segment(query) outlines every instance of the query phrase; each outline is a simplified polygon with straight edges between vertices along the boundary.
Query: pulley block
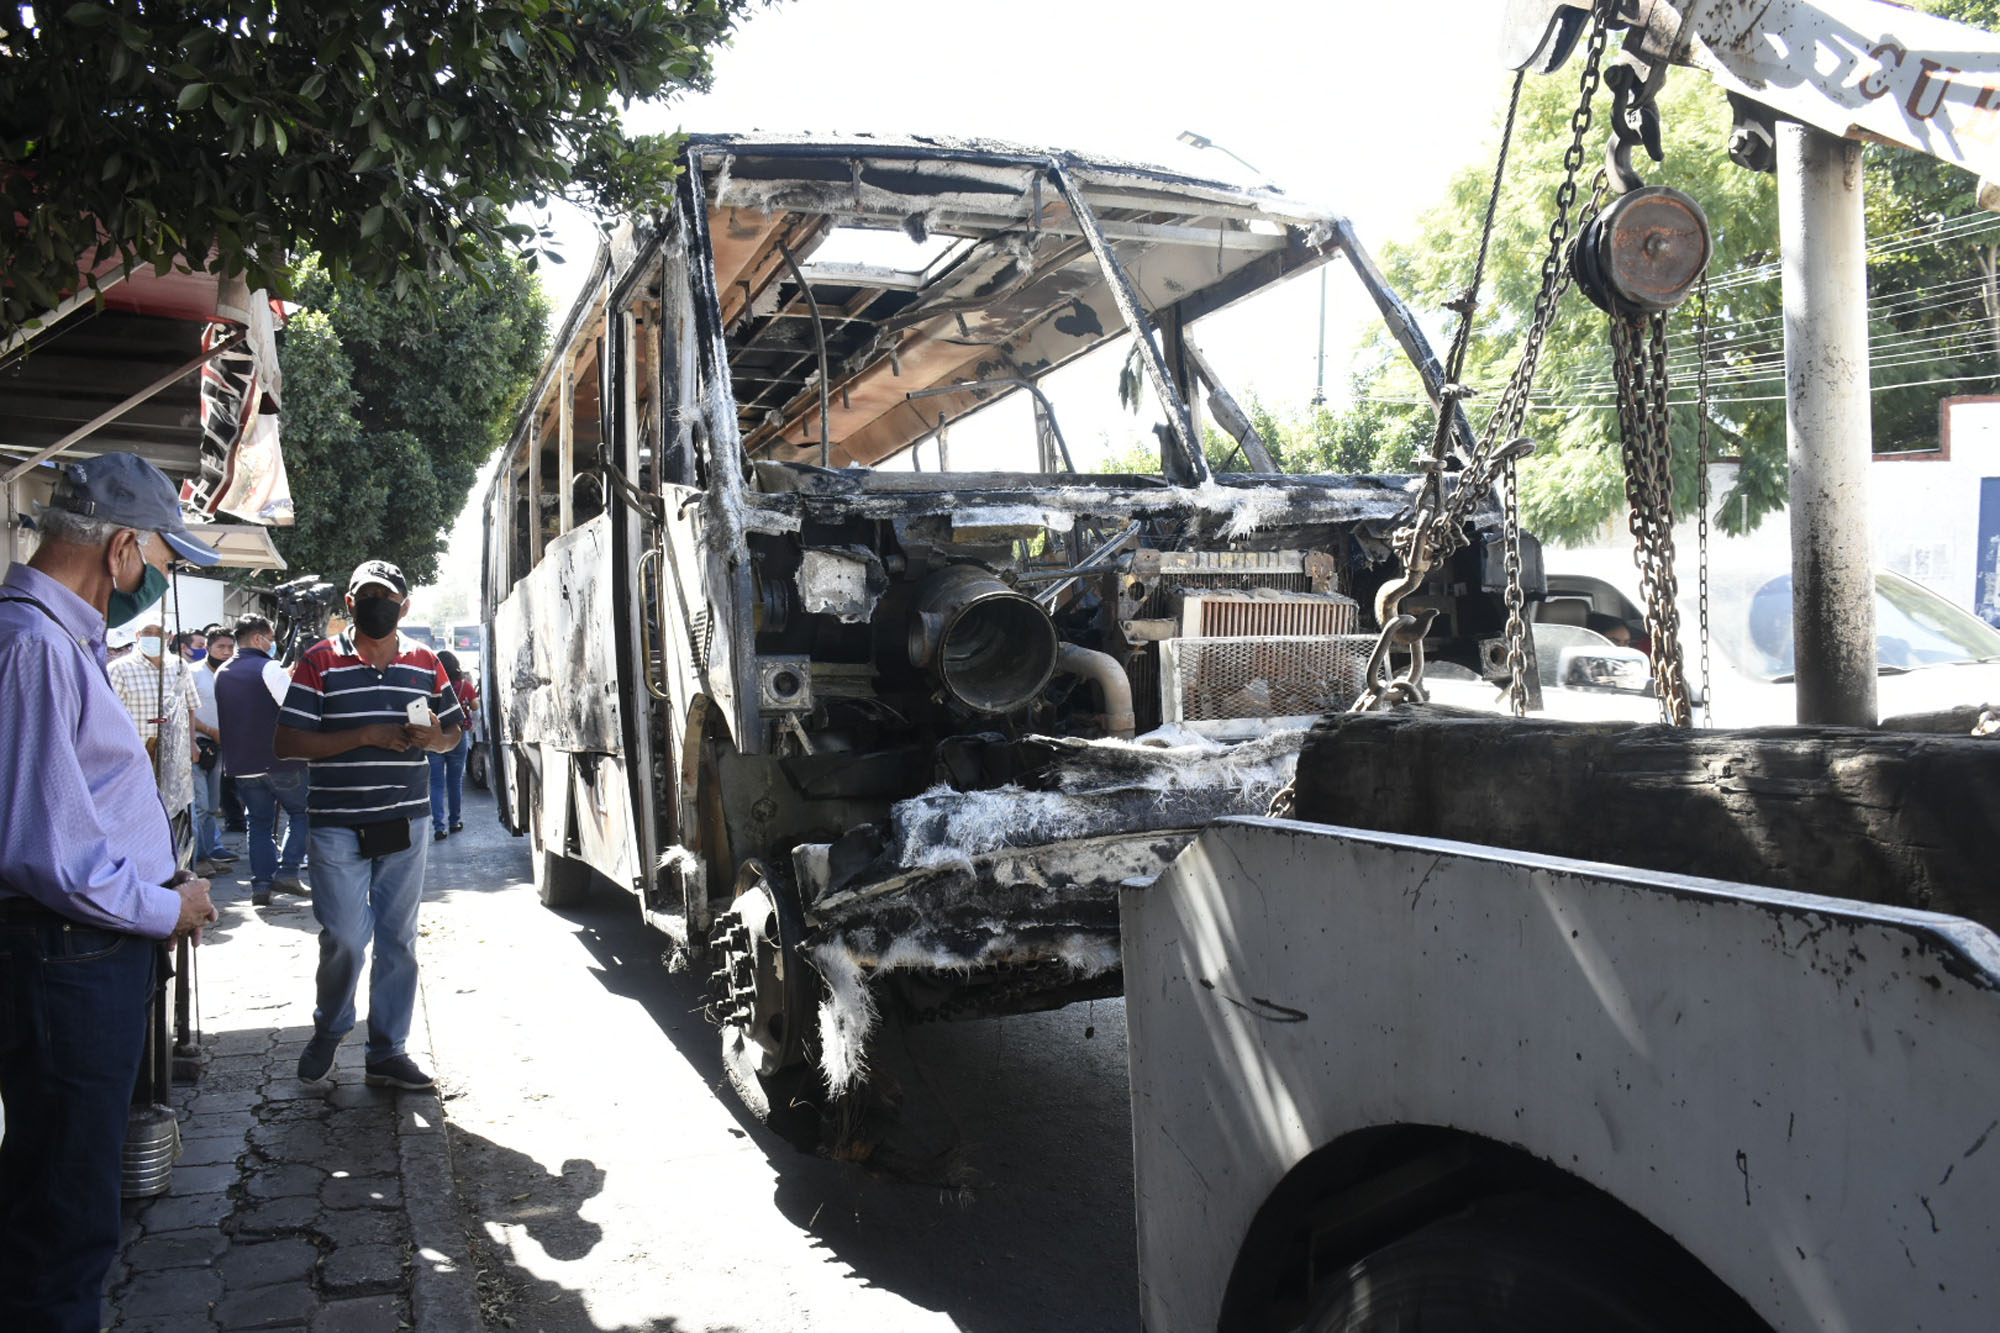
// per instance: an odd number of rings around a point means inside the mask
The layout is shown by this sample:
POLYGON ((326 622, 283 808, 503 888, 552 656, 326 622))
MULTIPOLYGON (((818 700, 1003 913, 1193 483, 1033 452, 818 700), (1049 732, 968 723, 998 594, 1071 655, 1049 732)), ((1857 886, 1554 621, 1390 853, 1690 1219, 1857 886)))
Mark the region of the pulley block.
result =
POLYGON ((1571 255, 1571 272, 1580 290, 1599 308, 1613 315, 1635 316, 1672 309, 1682 303, 1693 290, 1711 257, 1712 241, 1709 225, 1701 206, 1688 194, 1663 186, 1646 186, 1620 196, 1582 230, 1571 255))

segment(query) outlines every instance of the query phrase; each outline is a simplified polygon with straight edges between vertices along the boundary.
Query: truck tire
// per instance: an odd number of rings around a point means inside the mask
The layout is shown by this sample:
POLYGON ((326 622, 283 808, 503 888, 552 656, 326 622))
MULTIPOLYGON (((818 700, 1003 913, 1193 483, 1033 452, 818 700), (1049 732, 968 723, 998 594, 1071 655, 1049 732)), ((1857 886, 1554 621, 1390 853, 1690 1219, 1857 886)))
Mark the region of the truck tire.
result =
POLYGON ((1589 1329, 1597 1333, 1745 1333, 1766 1328, 1735 1295, 1672 1242, 1609 1208, 1587 1202, 1555 1201, 1532 1195, 1482 1201, 1463 1214, 1434 1223, 1357 1260, 1319 1295, 1302 1327, 1310 1333, 1383 1333, 1420 1327, 1428 1333, 1540 1333, 1557 1329, 1589 1329))
POLYGON ((540 799, 537 791, 532 793, 529 805, 532 829, 531 865, 534 884, 541 904, 552 909, 574 908, 588 899, 593 874, 588 863, 571 858, 545 844, 540 823, 540 799))

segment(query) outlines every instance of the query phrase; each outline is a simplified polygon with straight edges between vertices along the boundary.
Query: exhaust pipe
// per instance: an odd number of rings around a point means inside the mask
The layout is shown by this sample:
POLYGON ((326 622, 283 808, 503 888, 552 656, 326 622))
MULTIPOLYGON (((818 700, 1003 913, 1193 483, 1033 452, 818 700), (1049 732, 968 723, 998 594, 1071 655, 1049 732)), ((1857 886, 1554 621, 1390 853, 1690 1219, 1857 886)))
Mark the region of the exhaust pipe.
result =
POLYGON ((1036 700, 1054 673, 1061 645, 1048 611, 989 572, 974 565, 952 565, 927 577, 916 592, 908 632, 908 657, 913 665, 928 672, 951 699, 976 712, 996 715, 1017 712, 1036 700))
POLYGON ((1112 655, 1063 642, 1057 655, 1056 670, 1088 679, 1096 685, 1102 708, 1103 725, 1112 736, 1130 739, 1135 735, 1136 723, 1130 679, 1123 666, 1112 655))

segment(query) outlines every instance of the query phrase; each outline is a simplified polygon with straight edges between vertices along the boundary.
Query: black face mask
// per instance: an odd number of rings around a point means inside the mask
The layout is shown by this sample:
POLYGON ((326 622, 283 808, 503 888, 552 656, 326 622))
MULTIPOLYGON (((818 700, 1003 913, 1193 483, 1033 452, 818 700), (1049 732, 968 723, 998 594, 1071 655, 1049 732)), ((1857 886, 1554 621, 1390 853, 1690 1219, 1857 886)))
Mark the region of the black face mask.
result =
POLYGON ((353 623, 360 634, 371 639, 384 639, 395 633, 402 605, 394 598, 377 596, 358 599, 353 605, 353 623))

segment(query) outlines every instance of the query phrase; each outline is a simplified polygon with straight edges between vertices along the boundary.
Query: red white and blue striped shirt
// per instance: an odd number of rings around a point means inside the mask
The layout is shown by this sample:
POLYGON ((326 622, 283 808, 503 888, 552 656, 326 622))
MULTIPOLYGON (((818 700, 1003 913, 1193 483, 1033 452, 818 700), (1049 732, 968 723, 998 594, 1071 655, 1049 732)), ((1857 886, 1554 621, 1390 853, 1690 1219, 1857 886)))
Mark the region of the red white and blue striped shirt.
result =
MULTIPOLYGON (((351 631, 313 645, 300 660, 277 722, 304 731, 340 731, 381 723, 405 725, 409 701, 422 699, 445 729, 464 725, 462 711, 444 670, 431 649, 399 632, 396 657, 380 670, 357 655, 351 631)), ((418 748, 400 752, 368 746, 310 761, 309 815, 314 822, 352 826, 428 816, 430 810, 428 754, 418 748)))

